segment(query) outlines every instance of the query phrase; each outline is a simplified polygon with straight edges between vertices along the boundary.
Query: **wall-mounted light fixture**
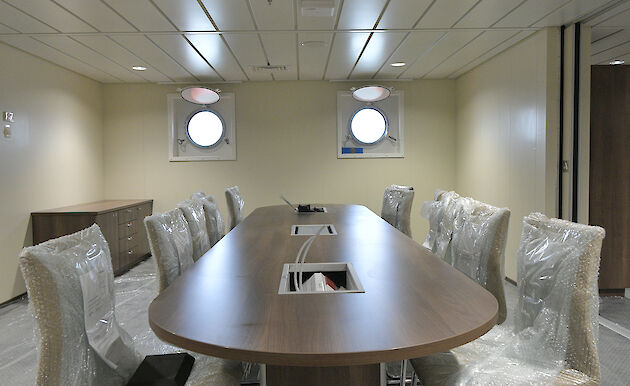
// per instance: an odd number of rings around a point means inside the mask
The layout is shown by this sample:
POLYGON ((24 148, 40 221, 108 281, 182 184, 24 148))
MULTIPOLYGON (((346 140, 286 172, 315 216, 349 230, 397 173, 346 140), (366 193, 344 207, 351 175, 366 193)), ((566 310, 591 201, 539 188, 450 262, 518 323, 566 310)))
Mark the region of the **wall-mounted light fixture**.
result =
POLYGON ((368 85, 357 88, 351 88, 352 93, 352 97, 356 100, 362 102, 375 102, 383 100, 389 97, 391 93, 392 89, 384 86, 376 85, 368 85))
POLYGON ((222 91, 218 89, 211 89, 206 87, 198 86, 193 86, 191 87, 187 87, 181 90, 180 92, 181 98, 189 102, 200 105, 207 105, 215 103, 219 101, 220 97, 219 93, 222 91))

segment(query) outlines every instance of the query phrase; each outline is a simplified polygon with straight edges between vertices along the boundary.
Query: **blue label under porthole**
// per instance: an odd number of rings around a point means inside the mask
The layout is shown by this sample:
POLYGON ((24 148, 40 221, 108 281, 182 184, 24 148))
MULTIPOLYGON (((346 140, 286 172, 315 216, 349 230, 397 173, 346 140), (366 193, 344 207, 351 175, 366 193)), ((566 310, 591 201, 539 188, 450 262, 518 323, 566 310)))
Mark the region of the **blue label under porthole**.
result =
POLYGON ((363 148, 361 147, 342 147, 342 154, 363 154, 363 148))

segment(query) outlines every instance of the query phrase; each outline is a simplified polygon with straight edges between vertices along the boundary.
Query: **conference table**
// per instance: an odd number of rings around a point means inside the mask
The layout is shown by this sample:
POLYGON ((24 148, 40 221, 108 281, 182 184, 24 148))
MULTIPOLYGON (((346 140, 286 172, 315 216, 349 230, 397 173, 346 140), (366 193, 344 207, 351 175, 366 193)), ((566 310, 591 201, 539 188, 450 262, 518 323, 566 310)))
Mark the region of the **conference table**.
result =
POLYGON ((288 205, 257 208, 213 247, 152 302, 149 309, 149 325, 160 339, 183 349, 227 359, 265 364, 266 385, 378 385, 381 381, 382 363, 430 355, 462 345, 484 335, 496 322, 498 303, 489 292, 383 220, 366 207, 358 205, 324 205, 326 213, 296 213, 288 205), (333 224, 336 235, 320 235, 308 252, 307 263, 334 262, 351 263, 365 291, 356 293, 278 294, 284 264, 293 263, 300 247, 308 237, 295 234, 293 225, 333 224))

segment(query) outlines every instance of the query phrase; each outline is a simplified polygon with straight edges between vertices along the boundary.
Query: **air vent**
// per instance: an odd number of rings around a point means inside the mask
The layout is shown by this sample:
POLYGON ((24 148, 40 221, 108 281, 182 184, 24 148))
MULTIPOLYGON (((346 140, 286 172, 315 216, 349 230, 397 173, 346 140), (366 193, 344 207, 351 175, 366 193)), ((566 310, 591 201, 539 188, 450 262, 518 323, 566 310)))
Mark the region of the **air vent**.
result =
POLYGON ((274 71, 272 72, 283 71, 287 71, 288 67, 285 65, 254 65, 250 67, 255 71, 264 71, 269 72, 274 71))
POLYGON ((307 17, 330 17, 334 16, 335 5, 333 0, 301 0, 301 15, 307 17))

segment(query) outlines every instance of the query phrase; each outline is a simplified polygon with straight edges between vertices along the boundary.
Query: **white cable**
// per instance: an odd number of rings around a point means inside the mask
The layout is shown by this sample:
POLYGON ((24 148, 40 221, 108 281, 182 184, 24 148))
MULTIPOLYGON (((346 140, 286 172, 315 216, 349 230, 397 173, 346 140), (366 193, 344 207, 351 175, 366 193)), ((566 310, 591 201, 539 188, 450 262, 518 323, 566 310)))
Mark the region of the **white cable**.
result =
POLYGON ((311 237, 312 238, 307 241, 308 245, 305 250, 302 256, 299 273, 299 278, 300 290, 302 289, 303 271, 304 263, 306 259, 308 252, 310 248, 313 243, 321 233, 321 232, 326 226, 327 225, 322 225, 318 230, 315 235, 311 237))
POLYGON ((297 292, 299 291, 298 278, 298 265, 300 261, 303 250, 314 237, 312 236, 311 236, 303 243, 296 257, 295 263, 294 280, 295 291, 297 292))

